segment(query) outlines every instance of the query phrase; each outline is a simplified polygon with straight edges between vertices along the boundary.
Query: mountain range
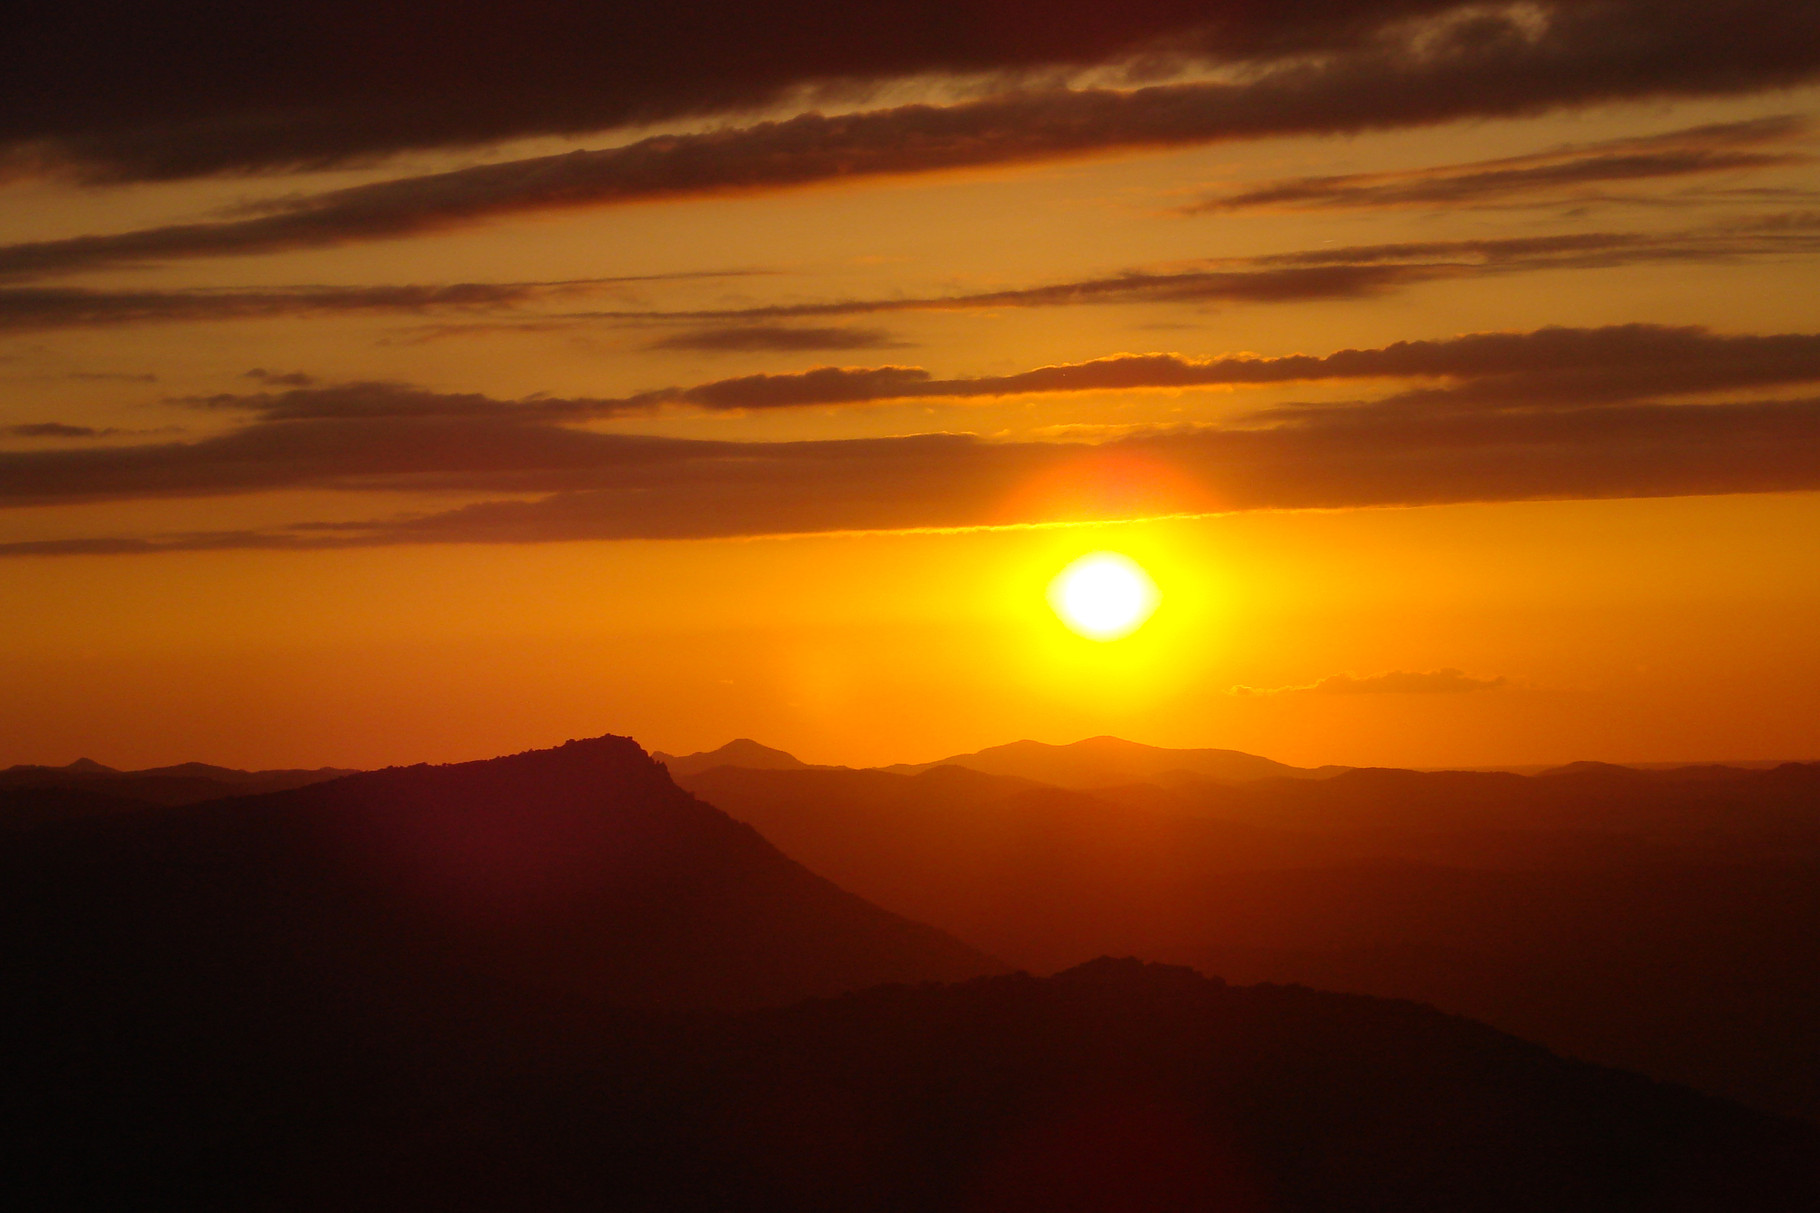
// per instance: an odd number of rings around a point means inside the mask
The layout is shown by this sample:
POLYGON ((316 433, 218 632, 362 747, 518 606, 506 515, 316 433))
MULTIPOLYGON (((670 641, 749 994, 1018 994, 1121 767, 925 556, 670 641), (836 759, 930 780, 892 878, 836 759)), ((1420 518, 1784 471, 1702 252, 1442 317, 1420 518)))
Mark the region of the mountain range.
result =
POLYGON ((194 762, 139 770, 119 770, 83 757, 63 767, 16 765, 0 771, 0 831, 80 816, 121 813, 150 805, 178 805, 303 787, 356 772, 334 768, 247 771, 194 762))
MULTIPOLYGON (((1277 941, 1351 922, 1362 956, 1394 939, 1420 957, 1441 922, 1443 963, 1515 963, 1479 937, 1507 930, 1582 967, 1629 959, 1560 926, 1561 889, 1472 871, 1365 863, 1275 871, 1252 866, 1269 849, 1325 837, 1335 856, 1426 834, 1478 788, 1476 824, 1496 832, 1524 813, 1574 819, 1559 789, 1598 781, 1607 824, 1654 818, 1604 785, 1674 789, 1671 840, 1737 814, 1735 789, 1752 779, 1753 820, 1804 836, 1807 769, 1684 778, 1577 771, 1549 780, 1438 783, 1425 799, 1400 771, 1219 783, 1168 769, 1161 782, 1087 792, 949 765, 912 774, 789 765, 764 748, 732 747, 768 766, 701 765, 682 782, 628 739, 607 737, 481 762, 383 769, 258 794, 25 821, 0 838, 0 936, 9 974, 6 1172, 15 1207, 288 1209, 1267 1210, 1807 1210, 1820 1198, 1820 1135, 1796 1121, 1558 1054, 1487 1026, 1408 1001, 1266 984, 1245 987, 1139 960, 1034 966, 1017 948, 1193 952, 1202 972, 1269 968, 1277 941), (904 914, 919 896, 934 926, 904 914), (1007 964, 1063 970, 1044 979, 1007 964)), ((1747 887, 1679 905, 1663 931, 1694 958, 1672 975, 1699 982, 1717 944, 1738 948, 1740 975, 1766 963, 1735 914, 1702 937, 1695 922, 1747 887)), ((1618 882, 1596 863, 1606 901, 1572 907, 1581 925, 1618 913, 1622 935, 1664 910, 1663 890, 1618 882)), ((1812 887, 1770 890, 1755 868, 1756 892, 1802 923, 1812 887)), ((1540 996, 1570 1007, 1588 988, 1558 981, 1540 996)), ((1658 989, 1634 963, 1612 976, 1658 989)), ((46 788, 0 788, 0 805, 46 788)))
POLYGON ((1084 791, 947 765, 903 775, 888 770, 710 769, 681 777, 690 790, 757 828, 787 853, 883 906, 950 931, 1021 967, 1048 973, 1108 952, 1184 964, 1236 980, 1292 982, 1430 1002, 1569 1052, 1820 1120, 1820 764, 1787 764, 1768 770, 1698 767, 1648 772, 1594 763, 1531 777, 1495 772, 1346 771, 1325 779, 1268 779, 1229 783, 1181 775, 1084 791))

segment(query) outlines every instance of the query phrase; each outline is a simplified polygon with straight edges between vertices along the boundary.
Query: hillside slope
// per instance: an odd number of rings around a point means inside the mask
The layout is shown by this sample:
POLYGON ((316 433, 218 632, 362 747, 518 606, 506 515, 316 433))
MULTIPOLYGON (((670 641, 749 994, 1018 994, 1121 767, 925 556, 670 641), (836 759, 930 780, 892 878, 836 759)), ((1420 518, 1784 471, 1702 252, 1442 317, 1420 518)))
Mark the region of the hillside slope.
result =
POLYGON ((1327 780, 1268 780, 1236 785, 1181 780, 1080 792, 946 766, 908 777, 882 772, 707 770, 683 782, 818 871, 893 910, 954 932, 1012 963, 1046 973, 1106 952, 1184 964, 1237 981, 1283 981, 1426 1001, 1572 1053, 1820 1120, 1820 765, 1757 771, 1554 775, 1356 770, 1327 780))
POLYGON ((442 1021, 467 1004, 564 1011, 605 1005, 739 1007, 778 1003, 896 980, 957 979, 996 970, 996 963, 940 932, 885 912, 804 869, 757 834, 679 789, 632 741, 608 737, 483 762, 387 769, 265 795, 80 818, 17 831, 0 848, 0 905, 19 966, 15 980, 49 1007, 101 1009, 114 1018, 195 1006, 298 1018, 305 1008, 402 1023, 442 1021))

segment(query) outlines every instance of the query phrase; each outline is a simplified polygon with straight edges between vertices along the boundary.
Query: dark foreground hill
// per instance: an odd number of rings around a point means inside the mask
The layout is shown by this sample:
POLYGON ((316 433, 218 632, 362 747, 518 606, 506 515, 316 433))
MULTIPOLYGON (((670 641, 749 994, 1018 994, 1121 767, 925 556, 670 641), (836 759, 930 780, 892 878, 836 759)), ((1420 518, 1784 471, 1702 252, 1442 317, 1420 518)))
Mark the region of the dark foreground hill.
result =
POLYGON ((1182 970, 1103 960, 1046 980, 1016 974, 951 986, 887 987, 783 1009, 723 1017, 600 1014, 585 1037, 480 1034, 331 1049, 310 1036, 228 1067, 216 1049, 172 1060, 137 1102, 111 1096, 114 1077, 90 1071, 39 1110, 60 1132, 8 1173, 12 1195, 64 1207, 313 1210, 749 1210, 806 1211, 1342 1213, 1640 1213, 1808 1213, 1820 1198, 1820 1142, 1804 1127, 1639 1077, 1562 1059, 1530 1044, 1414 1004, 1280 987, 1233 988, 1182 970))
POLYGON ((47 1032, 93 1019, 99 1035, 169 1032, 179 1041, 199 1023, 222 1020, 230 1032, 252 1018, 371 1033, 440 1030, 469 1015, 582 1015, 602 1006, 739 1008, 795 1001, 890 981, 963 978, 1003 968, 945 934, 880 910, 790 861, 756 833, 684 792, 630 740, 608 737, 483 762, 387 769, 278 793, 68 820, 14 833, 0 845, 0 905, 10 989, 47 1032))
POLYGON ((1183 964, 1240 981, 1278 981, 1420 1000, 1491 1023, 1559 1050, 1820 1120, 1820 765, 1790 764, 1774 770, 1585 771, 1530 778, 1513 774, 1358 770, 1323 780, 1270 779, 1235 785, 1182 779, 1081 792, 947 766, 907 777, 882 771, 704 770, 683 783, 818 872, 890 909, 949 930, 1016 965, 1049 972, 1107 952, 1183 964))

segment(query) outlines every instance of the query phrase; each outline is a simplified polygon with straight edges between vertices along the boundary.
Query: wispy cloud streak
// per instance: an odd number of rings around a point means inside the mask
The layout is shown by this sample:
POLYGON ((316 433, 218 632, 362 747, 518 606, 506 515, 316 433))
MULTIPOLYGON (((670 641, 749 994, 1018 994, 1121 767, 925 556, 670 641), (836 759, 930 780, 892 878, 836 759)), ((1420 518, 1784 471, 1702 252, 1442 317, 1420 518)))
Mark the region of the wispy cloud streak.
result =
POLYGON ((469 283, 152 290, 115 290, 69 287, 0 287, 0 332, 109 327, 154 323, 203 322, 357 314, 423 315, 502 312, 575 299, 617 287, 687 279, 738 277, 754 272, 734 270, 540 282, 469 283))
POLYGON ((755 323, 927 311, 956 311, 1103 305, 1273 303, 1371 297, 1424 283, 1471 277, 1545 271, 1607 269, 1630 265, 1720 262, 1766 257, 1807 255, 1820 251, 1820 212, 1791 212, 1707 226, 1649 232, 1585 232, 1537 236, 1393 243, 1325 248, 1207 262, 1188 268, 1139 270, 1032 287, 933 295, 748 306, 736 309, 676 311, 597 311, 580 317, 635 323, 755 323))
POLYGON ((1415 170, 1287 179, 1208 199, 1184 209, 1189 213, 1251 209, 1321 209, 1532 204, 1538 196, 1571 197, 1591 186, 1689 178, 1811 162, 1811 155, 1787 146, 1808 132, 1808 123, 1798 116, 1780 116, 1749 121, 1699 127, 1664 134, 1565 147, 1548 152, 1415 170))

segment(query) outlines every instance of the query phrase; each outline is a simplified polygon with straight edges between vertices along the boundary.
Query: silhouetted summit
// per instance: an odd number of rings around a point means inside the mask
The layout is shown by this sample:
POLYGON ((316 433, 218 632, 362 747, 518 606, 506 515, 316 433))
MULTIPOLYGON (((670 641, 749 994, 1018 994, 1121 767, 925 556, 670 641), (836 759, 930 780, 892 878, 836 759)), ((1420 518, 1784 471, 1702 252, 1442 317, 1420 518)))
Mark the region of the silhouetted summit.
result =
POLYGON ((749 769, 823 769, 802 762, 787 752, 763 745, 750 739, 740 737, 714 750, 676 756, 655 752, 651 756, 666 766, 674 776, 680 776, 725 766, 749 769))

